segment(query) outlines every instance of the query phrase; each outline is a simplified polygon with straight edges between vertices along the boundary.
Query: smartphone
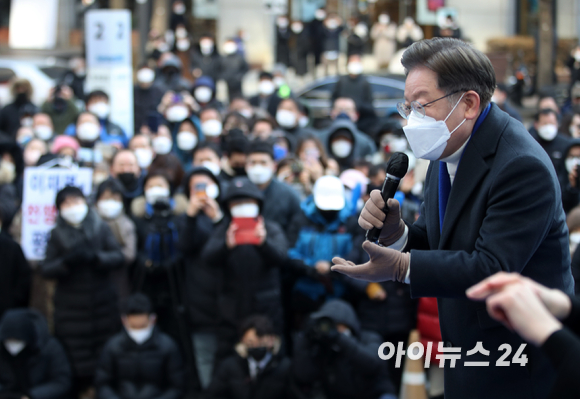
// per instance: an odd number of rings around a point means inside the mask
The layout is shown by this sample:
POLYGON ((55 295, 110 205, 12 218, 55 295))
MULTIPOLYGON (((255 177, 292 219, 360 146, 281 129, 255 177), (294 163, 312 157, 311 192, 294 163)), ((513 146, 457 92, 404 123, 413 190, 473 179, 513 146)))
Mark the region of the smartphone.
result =
POLYGON ((158 132, 158 128, 160 124, 159 115, 155 112, 150 112, 147 117, 147 125, 149 129, 151 132, 156 134, 158 132))
POLYGON ((183 98, 181 94, 174 94, 173 99, 173 103, 178 103, 182 102, 183 98))
POLYGON ((238 228, 235 234, 235 240, 237 245, 258 245, 260 241, 259 237, 256 236, 255 231, 256 227, 258 223, 258 218, 247 218, 233 217, 232 222, 238 226, 238 228))
POLYGON ((203 198, 207 197, 206 190, 207 184, 205 183, 199 183, 194 186, 195 192, 195 196, 199 198, 203 198))

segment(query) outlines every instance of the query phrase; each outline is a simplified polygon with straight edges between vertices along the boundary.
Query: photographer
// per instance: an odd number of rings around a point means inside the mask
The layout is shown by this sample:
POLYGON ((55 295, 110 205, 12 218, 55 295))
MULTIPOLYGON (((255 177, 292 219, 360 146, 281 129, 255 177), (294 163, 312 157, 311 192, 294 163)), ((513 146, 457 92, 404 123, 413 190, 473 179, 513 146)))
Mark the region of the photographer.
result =
POLYGON ((210 267, 219 270, 221 274, 218 301, 220 316, 227 326, 229 334, 226 339, 228 348, 232 347, 237 337, 236 328, 244 318, 256 313, 265 314, 271 319, 278 334, 282 332, 282 319, 279 266, 286 260, 287 243, 284 233, 278 224, 265 220, 261 215, 263 196, 259 189, 245 177, 232 179, 224 199, 226 214, 223 221, 214 229, 201 256, 210 267))
POLYGON ((174 189, 171 185, 167 176, 161 172, 151 172, 144 178, 144 196, 136 198, 131 204, 131 208, 138 234, 138 258, 134 278, 134 287, 136 291, 145 293, 152 301, 154 310, 158 317, 158 324, 161 330, 171 335, 177 331, 176 323, 172 306, 172 295, 177 293, 177 287, 172 287, 169 273, 174 273, 179 258, 178 247, 178 231, 177 222, 178 216, 184 213, 187 208, 187 199, 181 194, 172 195, 174 189))
POLYGON ((294 350, 293 375, 295 381, 305 393, 312 390, 315 384, 320 384, 327 398, 394 399, 394 389, 388 375, 387 364, 376 355, 382 339, 375 333, 361 330, 358 319, 351 305, 341 300, 331 300, 324 304, 319 311, 311 315, 311 321, 307 328, 297 336, 294 350))

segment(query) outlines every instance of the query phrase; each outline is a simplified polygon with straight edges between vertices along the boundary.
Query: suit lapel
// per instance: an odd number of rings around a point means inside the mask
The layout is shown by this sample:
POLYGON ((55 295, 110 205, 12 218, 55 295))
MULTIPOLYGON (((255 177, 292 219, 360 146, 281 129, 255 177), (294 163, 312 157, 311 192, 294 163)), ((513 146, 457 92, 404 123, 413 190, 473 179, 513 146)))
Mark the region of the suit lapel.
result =
POLYGON ((499 110, 495 104, 492 104, 492 108, 484 121, 477 131, 471 138, 465 149, 453 183, 447 207, 439 244, 439 248, 444 249, 452 231, 471 196, 478 188, 480 183, 490 170, 486 159, 495 153, 500 138, 509 120, 509 116, 503 112, 499 110))

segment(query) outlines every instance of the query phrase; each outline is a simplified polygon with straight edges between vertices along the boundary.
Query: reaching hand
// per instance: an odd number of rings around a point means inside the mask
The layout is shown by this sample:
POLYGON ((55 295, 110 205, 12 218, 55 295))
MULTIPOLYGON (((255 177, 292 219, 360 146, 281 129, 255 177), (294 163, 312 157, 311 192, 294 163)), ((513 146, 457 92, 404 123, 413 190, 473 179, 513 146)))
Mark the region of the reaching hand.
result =
POLYGON ((401 218, 400 204, 397 200, 391 199, 387 200, 388 212, 386 216, 383 210, 386 206, 379 190, 373 190, 370 194, 370 198, 366 203, 359 217, 359 226, 368 231, 374 227, 382 230, 378 241, 384 246, 389 246, 395 243, 403 234, 405 230, 405 225, 401 218))
POLYGON ((195 217, 199 212, 205 205, 205 198, 201 198, 195 195, 195 193, 191 193, 188 206, 186 212, 186 214, 190 217, 195 217))
POLYGON ((335 265, 330 270, 341 273, 353 278, 372 282, 391 281, 395 281, 404 282, 410 262, 410 253, 404 253, 366 241, 362 245, 363 249, 367 252, 370 257, 368 262, 361 265, 356 265, 352 262, 341 258, 336 257, 331 260, 335 265))

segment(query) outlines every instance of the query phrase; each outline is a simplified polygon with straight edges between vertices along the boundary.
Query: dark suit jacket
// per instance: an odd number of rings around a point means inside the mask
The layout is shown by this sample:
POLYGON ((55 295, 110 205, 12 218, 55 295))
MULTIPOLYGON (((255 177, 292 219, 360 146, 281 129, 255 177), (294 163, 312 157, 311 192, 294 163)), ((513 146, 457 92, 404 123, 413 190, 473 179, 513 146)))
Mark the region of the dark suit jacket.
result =
POLYGON ((560 289, 569 294, 574 294, 574 285, 570 269, 568 235, 558 179, 548 156, 529 134, 523 125, 492 104, 491 110, 464 150, 451 191, 441 235, 438 208, 438 176, 439 162, 431 162, 425 184, 425 197, 420 218, 409 229, 408 247, 411 251, 410 277, 412 297, 437 297, 442 337, 446 346, 461 347, 461 357, 454 368, 449 368, 449 359, 445 365, 445 399, 482 398, 546 398, 555 379, 555 372, 538 348, 527 345, 525 352, 529 361, 524 367, 513 363, 508 367, 496 367, 496 360, 506 352, 498 350, 499 346, 506 343, 511 345, 512 351, 506 360, 511 361, 523 340, 489 317, 484 302, 476 302, 465 299, 465 290, 485 278, 499 271, 519 272, 546 286, 560 289), (474 348, 479 340, 490 353, 488 357, 477 353, 466 358, 466 352, 474 348), (464 367, 463 361, 490 361, 489 367, 464 367))

